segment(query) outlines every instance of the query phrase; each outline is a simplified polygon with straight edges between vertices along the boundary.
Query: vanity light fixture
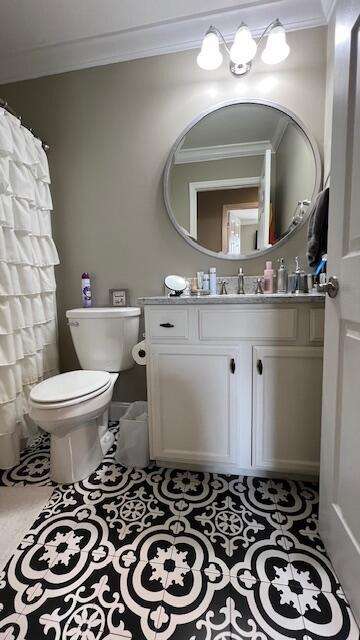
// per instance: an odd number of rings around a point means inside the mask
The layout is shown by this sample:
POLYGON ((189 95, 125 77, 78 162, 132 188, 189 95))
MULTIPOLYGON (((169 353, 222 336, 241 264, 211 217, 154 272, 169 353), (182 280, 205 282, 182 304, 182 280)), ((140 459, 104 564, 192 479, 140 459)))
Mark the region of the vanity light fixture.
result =
POLYGON ((243 21, 240 25, 236 32, 233 44, 230 49, 227 44, 223 35, 217 27, 211 26, 205 35, 202 44, 201 50, 197 57, 197 63, 199 67, 205 70, 215 70, 222 64, 223 58, 220 48, 220 44, 223 44, 230 59, 230 71, 236 77, 242 77, 248 74, 251 69, 252 61, 256 54, 259 43, 267 36, 267 40, 265 48, 262 53, 262 60, 267 64, 276 64, 286 59, 290 52, 290 48, 286 41, 285 29, 278 18, 268 25, 260 37, 257 42, 252 36, 249 28, 243 21))
POLYGON ((210 27, 203 40, 201 50, 197 57, 197 63, 202 69, 207 70, 215 70, 221 65, 223 60, 223 56, 220 50, 218 35, 217 34, 213 27, 210 27))
POLYGON ((262 53, 262 60, 267 64, 278 64, 287 58, 290 52, 290 48, 286 41, 286 36, 284 26, 277 20, 277 24, 273 26, 267 37, 267 43, 265 48, 262 53))

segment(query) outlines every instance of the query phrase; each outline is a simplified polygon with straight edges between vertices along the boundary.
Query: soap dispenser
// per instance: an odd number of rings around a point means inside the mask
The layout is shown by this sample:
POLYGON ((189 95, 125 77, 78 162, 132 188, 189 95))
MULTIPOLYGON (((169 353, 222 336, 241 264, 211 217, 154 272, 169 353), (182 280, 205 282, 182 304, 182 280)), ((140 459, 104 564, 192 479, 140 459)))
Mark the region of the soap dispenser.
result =
POLYGON ((284 258, 279 258, 280 265, 277 271, 277 292, 280 293, 287 293, 288 280, 288 276, 287 271, 285 267, 284 258))
POLYGON ((271 294, 273 293, 273 287, 274 271, 272 267, 272 263, 271 261, 267 261, 266 263, 266 267, 264 271, 264 293, 271 294))
POLYGON ((297 256, 295 259, 295 272, 291 274, 290 281, 291 279, 291 292, 297 294, 304 293, 308 293, 307 281, 307 277, 305 273, 302 269, 300 265, 299 257, 297 256))

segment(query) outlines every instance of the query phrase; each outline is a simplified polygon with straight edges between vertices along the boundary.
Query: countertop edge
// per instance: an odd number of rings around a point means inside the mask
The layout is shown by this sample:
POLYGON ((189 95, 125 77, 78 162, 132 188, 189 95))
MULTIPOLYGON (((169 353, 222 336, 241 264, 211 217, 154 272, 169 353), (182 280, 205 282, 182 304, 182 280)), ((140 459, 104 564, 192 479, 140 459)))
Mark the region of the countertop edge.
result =
POLYGON ((184 306, 201 305, 236 304, 240 305, 249 304, 292 304, 296 303, 321 304, 325 304, 325 294, 261 294, 257 295, 253 294, 235 295, 198 296, 181 296, 177 297, 157 296, 141 297, 137 299, 139 303, 145 305, 180 305, 184 306))

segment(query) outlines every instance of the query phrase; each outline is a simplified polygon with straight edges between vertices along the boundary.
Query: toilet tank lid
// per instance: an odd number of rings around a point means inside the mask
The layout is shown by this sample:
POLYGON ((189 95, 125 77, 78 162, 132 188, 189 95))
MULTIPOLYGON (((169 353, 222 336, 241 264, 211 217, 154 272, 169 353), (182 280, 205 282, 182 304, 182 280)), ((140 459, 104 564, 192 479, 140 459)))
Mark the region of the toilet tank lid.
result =
POLYGON ((138 307, 92 307, 88 308, 81 308, 71 309, 66 311, 66 318, 76 318, 80 319, 91 318, 115 318, 139 316, 142 310, 138 307))
POLYGON ((77 370, 53 376, 35 385, 30 393, 30 399, 39 403, 58 403, 82 397, 89 394, 104 388, 108 385, 111 377, 109 373, 104 371, 82 370, 77 370))

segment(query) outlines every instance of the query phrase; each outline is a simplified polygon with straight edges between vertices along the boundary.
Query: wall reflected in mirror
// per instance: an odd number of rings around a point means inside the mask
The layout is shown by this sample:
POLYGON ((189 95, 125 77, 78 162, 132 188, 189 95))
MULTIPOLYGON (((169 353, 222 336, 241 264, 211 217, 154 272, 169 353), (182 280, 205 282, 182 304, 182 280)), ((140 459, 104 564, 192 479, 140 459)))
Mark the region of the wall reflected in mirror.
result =
POLYGON ((192 240, 200 247, 224 257, 247 256, 273 246, 295 228, 307 213, 311 201, 319 188, 320 172, 313 143, 303 129, 286 113, 269 105, 253 103, 238 103, 219 108, 200 119, 182 138, 173 153, 166 177, 165 191, 170 216, 184 237, 192 240))

